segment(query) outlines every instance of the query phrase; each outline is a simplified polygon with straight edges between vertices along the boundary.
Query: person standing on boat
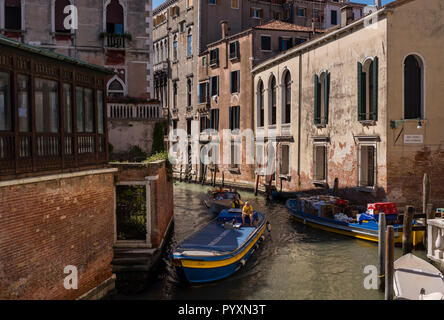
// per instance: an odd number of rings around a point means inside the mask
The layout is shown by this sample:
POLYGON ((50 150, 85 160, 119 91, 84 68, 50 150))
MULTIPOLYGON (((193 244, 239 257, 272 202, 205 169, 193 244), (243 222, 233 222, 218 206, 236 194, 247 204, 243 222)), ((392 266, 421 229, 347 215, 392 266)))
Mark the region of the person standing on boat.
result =
POLYGON ((253 226, 253 207, 248 203, 250 202, 246 201, 242 211, 242 221, 244 226, 245 224, 245 217, 248 216, 249 216, 250 220, 250 226, 253 226))
POLYGON ((232 208, 234 208, 238 209, 242 208, 243 203, 242 202, 239 198, 239 196, 237 195, 235 195, 232 203, 232 208))

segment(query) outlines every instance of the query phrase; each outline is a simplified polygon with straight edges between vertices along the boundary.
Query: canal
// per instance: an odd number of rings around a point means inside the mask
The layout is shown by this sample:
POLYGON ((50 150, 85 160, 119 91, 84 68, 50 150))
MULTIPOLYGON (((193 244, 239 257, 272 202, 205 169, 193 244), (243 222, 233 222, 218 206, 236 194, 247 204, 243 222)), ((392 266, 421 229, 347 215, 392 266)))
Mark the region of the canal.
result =
MULTIPOLYGON (((265 213, 272 227, 261 246, 243 268, 229 278, 213 283, 197 285, 187 285, 177 280, 166 253, 156 277, 145 291, 135 296, 126 296, 118 294, 117 299, 145 299, 152 300, 175 299, 221 299, 260 299, 275 300, 326 299, 367 300, 383 299, 384 295, 377 290, 368 290, 364 288, 364 266, 377 264, 377 244, 342 236, 311 228, 292 220, 282 203, 267 202, 263 196, 255 197, 253 193, 241 192, 242 199, 251 199, 255 210, 265 213)), ((167 248, 167 252, 177 244, 209 222, 213 218, 202 204, 208 188, 193 184, 176 183, 174 191, 175 211, 175 221, 173 234, 167 248)), ((395 259, 401 256, 401 250, 397 247, 395 259)), ((421 257, 425 257, 425 251, 414 252, 421 257)))

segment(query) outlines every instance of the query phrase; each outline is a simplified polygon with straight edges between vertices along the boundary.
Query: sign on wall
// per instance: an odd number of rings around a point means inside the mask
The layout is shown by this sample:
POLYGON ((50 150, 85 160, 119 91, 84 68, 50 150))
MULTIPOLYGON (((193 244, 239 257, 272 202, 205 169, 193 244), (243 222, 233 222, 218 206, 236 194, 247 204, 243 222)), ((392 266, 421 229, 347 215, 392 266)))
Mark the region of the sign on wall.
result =
POLYGON ((424 140, 424 136, 422 135, 404 135, 404 144, 422 144, 424 140))

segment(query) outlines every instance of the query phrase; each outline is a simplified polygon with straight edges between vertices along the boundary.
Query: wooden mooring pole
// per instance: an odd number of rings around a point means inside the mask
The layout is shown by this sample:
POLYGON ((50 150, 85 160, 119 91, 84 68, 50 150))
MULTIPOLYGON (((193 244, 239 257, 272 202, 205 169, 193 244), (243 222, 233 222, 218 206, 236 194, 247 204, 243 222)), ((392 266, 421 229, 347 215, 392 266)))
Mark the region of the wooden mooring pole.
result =
MULTIPOLYGON (((428 220, 434 219, 435 218, 435 214, 433 211, 433 204, 429 203, 428 202, 426 209, 426 214, 425 225, 428 226, 428 220)), ((427 250, 428 244, 428 238, 429 236, 428 231, 428 227, 425 232, 425 235, 423 241, 424 248, 426 248, 427 250)))
POLYGON ((423 213, 426 213, 427 207, 428 203, 429 205, 430 195, 430 181, 429 176, 426 172, 424 175, 423 182, 423 213))
POLYGON ((258 173, 256 176, 255 192, 255 196, 257 196, 258 192, 259 184, 260 176, 258 173))
POLYGON ((405 255, 412 252, 413 248, 413 236, 412 225, 414 214, 415 209, 411 206, 407 206, 406 209, 404 216, 403 223, 402 245, 402 254, 405 255))
POLYGON ((384 212, 379 214, 379 215, 378 246, 378 272, 379 270, 378 279, 378 286, 380 291, 384 291, 384 287, 385 281, 384 283, 385 271, 385 254, 386 246, 385 248, 386 238, 386 220, 384 212))
POLYGON ((394 228, 390 224, 387 228, 386 234, 385 253, 385 300, 393 300, 394 294, 394 284, 393 280, 394 276, 394 228))

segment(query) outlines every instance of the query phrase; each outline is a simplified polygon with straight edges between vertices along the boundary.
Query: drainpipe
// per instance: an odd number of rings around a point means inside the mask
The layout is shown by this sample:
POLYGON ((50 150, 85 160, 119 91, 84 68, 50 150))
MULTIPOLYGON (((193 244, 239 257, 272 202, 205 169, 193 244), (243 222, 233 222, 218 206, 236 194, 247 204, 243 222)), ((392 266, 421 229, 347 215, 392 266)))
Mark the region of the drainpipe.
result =
POLYGON ((301 172, 301 123, 301 119, 302 89, 302 53, 300 53, 299 56, 299 73, 298 94, 298 187, 300 186, 301 182, 300 178, 301 172))

